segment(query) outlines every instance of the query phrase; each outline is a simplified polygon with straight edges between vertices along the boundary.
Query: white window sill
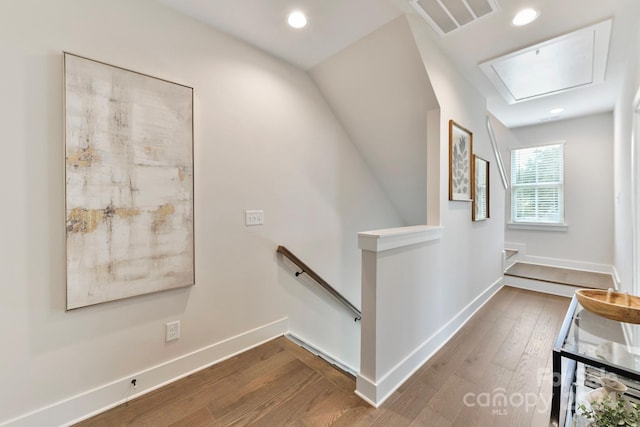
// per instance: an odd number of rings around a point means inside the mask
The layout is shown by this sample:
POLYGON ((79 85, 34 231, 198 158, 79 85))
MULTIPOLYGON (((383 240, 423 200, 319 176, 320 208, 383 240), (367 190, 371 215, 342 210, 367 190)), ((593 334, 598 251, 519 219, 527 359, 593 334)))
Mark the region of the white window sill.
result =
POLYGON ((568 224, 539 223, 531 223, 521 222, 515 223, 510 221, 507 225, 507 229, 531 230, 542 231, 551 231, 564 232, 568 231, 568 224))

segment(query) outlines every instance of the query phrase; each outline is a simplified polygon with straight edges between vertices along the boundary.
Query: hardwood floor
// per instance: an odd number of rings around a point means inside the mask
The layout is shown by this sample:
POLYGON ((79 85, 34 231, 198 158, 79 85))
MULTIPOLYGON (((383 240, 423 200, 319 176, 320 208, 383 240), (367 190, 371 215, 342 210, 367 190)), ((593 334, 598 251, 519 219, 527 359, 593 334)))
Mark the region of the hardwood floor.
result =
POLYGON ((548 425, 551 394, 551 348, 569 304, 569 299, 506 287, 497 294, 427 363, 422 367, 377 410, 369 406, 354 394, 355 380, 285 338, 279 338, 76 425, 78 426, 326 426, 427 426, 431 427, 470 426, 540 427, 548 425))

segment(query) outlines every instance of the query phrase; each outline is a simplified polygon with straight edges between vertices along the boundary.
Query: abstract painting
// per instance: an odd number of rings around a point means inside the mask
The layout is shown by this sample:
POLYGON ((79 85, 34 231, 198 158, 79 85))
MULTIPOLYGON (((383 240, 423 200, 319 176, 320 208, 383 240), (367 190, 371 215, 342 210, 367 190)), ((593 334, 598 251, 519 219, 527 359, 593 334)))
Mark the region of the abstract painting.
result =
POLYGON ((158 291, 194 285, 193 178, 193 92, 192 88, 64 52, 66 254, 67 262, 67 310, 158 291))
POLYGON ((472 133, 468 130, 459 125, 450 119, 449 124, 449 200, 458 201, 471 201, 472 197, 471 186, 471 167, 472 145, 472 133))

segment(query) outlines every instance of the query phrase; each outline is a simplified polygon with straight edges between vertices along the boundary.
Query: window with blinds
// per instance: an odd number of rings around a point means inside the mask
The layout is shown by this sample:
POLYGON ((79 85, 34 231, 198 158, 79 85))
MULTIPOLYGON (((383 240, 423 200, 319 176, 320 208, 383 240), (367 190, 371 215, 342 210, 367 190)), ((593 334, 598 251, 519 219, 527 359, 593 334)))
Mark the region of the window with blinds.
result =
POLYGON ((511 220, 515 223, 531 223, 560 224, 564 223, 563 165, 564 161, 564 143, 517 149, 513 149, 511 153, 511 175, 512 179, 511 200, 511 220))

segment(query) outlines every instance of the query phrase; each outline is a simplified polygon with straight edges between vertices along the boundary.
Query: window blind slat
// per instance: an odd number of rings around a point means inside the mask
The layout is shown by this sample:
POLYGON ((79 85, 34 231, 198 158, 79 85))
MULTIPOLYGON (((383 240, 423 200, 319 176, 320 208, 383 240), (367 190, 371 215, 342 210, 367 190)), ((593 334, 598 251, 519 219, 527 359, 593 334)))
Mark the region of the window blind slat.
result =
POLYGON ((531 222, 564 223, 563 200, 563 186, 564 148, 563 143, 513 150, 511 166, 512 174, 512 222, 531 222))

